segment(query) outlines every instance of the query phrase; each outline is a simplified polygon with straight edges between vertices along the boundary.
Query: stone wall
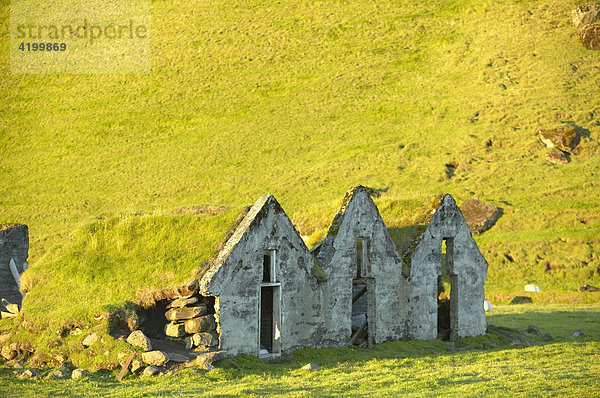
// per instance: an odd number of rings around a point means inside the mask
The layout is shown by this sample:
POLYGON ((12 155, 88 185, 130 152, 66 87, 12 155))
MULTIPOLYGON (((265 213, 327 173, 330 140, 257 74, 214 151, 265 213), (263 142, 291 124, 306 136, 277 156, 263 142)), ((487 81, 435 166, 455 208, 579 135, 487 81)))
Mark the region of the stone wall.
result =
MULTIPOLYGON (((22 294, 21 294, 10 269, 10 262, 12 258, 19 274, 25 271, 28 256, 29 240, 28 227, 25 225, 17 225, 3 229, 0 225, 0 298, 3 298, 12 303, 20 305, 22 300, 22 294)), ((0 310, 5 311, 4 307, 0 302, 0 310)))

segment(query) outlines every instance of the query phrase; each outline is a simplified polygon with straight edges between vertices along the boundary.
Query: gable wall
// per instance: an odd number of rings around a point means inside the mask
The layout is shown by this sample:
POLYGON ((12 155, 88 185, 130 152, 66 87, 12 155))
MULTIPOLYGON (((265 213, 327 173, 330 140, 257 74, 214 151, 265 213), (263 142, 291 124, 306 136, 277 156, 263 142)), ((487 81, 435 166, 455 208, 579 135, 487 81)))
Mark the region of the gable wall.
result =
POLYGON ((408 279, 410 307, 409 320, 409 337, 417 339, 433 339, 437 337, 437 278, 442 272, 442 242, 444 238, 454 238, 454 263, 453 270, 447 270, 449 274, 457 274, 457 286, 452 288, 451 295, 458 293, 458 337, 472 336, 485 333, 486 327, 485 313, 483 308, 485 279, 487 275, 487 262, 481 254, 458 207, 451 196, 447 195, 429 223, 418 245, 411 255, 410 274, 408 279))
POLYGON ((331 343, 341 345, 348 344, 351 336, 352 295, 352 280, 356 277, 357 263, 357 238, 370 238, 370 251, 369 256, 371 272, 375 288, 373 294, 375 310, 375 322, 369 319, 369 330, 372 335, 371 327, 375 324, 375 343, 404 337, 407 307, 405 295, 403 291, 404 279, 401 274, 402 268, 400 256, 375 205, 366 191, 363 189, 356 192, 348 205, 336 235, 326 238, 317 259, 324 269, 328 279, 326 283, 324 313, 325 326, 331 343))
POLYGON ((207 293, 217 296, 215 308, 221 336, 221 348, 227 350, 232 355, 245 354, 258 355, 260 288, 263 272, 263 258, 264 250, 276 250, 277 261, 281 286, 281 335, 282 351, 288 351, 304 346, 318 346, 322 322, 320 289, 311 273, 313 263, 311 255, 289 219, 276 201, 268 200, 225 261, 206 285, 207 293))

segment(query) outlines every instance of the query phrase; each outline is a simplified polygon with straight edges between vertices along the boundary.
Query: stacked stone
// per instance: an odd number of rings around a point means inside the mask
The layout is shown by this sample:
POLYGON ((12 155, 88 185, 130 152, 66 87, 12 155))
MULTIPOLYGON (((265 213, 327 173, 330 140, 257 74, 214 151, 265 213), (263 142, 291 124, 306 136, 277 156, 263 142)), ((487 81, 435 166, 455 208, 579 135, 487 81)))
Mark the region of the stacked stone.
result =
POLYGON ((207 351, 218 347, 218 335, 216 329, 216 323, 213 315, 214 311, 209 298, 194 296, 188 296, 186 297, 180 297, 172 301, 167 307, 167 311, 165 316, 169 322, 165 328, 165 334, 170 337, 177 338, 184 338, 187 350, 195 348, 199 351, 207 351))

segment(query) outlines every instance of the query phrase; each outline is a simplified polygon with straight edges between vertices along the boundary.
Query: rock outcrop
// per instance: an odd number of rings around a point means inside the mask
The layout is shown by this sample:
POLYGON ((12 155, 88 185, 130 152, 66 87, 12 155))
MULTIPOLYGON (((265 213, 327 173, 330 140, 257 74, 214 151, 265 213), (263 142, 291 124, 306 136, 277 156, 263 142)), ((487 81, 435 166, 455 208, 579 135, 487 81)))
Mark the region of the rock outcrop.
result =
POLYGON ((461 205, 460 209, 472 234, 479 234, 489 229, 494 225, 501 215, 502 213, 501 209, 493 205, 485 203, 475 198, 469 200, 461 205))

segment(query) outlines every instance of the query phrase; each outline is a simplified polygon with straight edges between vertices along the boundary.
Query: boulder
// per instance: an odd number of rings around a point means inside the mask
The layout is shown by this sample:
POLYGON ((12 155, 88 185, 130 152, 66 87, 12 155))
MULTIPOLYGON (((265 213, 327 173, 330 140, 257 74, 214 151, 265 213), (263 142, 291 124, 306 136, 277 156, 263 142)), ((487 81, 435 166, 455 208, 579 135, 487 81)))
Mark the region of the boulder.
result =
POLYGON ((525 286, 524 291, 528 292, 532 292, 541 293, 542 291, 540 287, 534 284, 529 284, 525 286))
POLYGON ((501 215, 502 211, 497 207, 493 205, 485 203, 475 198, 469 200, 461 205, 460 209, 470 230, 474 234, 479 234, 491 228, 496 222, 501 215))
POLYGON ((583 292, 599 292, 600 290, 599 288, 586 284, 578 288, 578 291, 583 292))
POLYGON ((59 369, 52 372, 45 377, 45 379, 57 379, 61 380, 63 379, 67 379, 71 376, 69 371, 65 369, 59 369))
POLYGON ((142 353, 142 361, 146 364, 157 366, 161 366, 170 360, 167 354, 161 351, 156 350, 142 353))
POLYGON ((213 347, 218 346, 219 342, 218 334, 214 333, 200 332, 195 334, 191 337, 193 346, 198 346, 213 347))
POLYGON ((183 323, 179 323, 169 322, 165 327, 165 334, 170 337, 180 337, 184 336, 186 332, 185 327, 183 323))
POLYGON ((579 329, 578 329, 574 331, 570 334, 571 339, 572 338, 574 338, 578 337, 583 336, 583 332, 579 329))
POLYGON ((150 339, 140 330, 136 330, 131 333, 127 338, 128 343, 133 346, 142 348, 145 351, 151 351, 152 347, 150 339))
POLYGON ((600 50, 600 24, 594 23, 596 24, 587 24, 581 26, 578 32, 579 38, 582 44, 586 49, 593 50, 600 50))
POLYGON ((32 369, 28 369, 21 373, 19 376, 20 379, 29 378, 33 378, 38 376, 41 372, 40 370, 35 368, 30 368, 32 369))
POLYGON ((166 318, 171 321, 185 320, 204 315, 208 313, 208 307, 204 304, 200 304, 192 307, 172 308, 165 313, 166 318))
POLYGON ((212 331, 216 329, 216 324, 213 315, 208 315, 190 319, 185 321, 185 332, 192 334, 202 332, 208 332, 212 331))
POLYGON ((143 362, 137 359, 133 359, 131 363, 131 367, 130 369, 133 374, 135 374, 139 372, 144 366, 143 362))
POLYGON ((541 335, 541 338, 548 341, 554 339, 554 335, 553 337, 550 333, 545 333, 541 335))
POLYGON ((183 307, 188 306, 197 302, 198 298, 193 296, 191 297, 183 298, 179 298, 171 302, 167 307, 168 308, 179 308, 183 307))
POLYGON ((509 304, 513 305, 520 304, 525 304, 532 303, 532 301, 531 297, 525 296, 517 296, 513 298, 509 304))
POLYGON ((145 368, 142 374, 142 376, 149 377, 151 377, 159 375, 161 371, 159 367, 152 365, 150 365, 145 368))
POLYGON ((487 312, 492 312, 492 305, 490 301, 484 300, 484 311, 487 312))
POLYGON ((550 162, 556 164, 568 164, 570 161, 570 156, 565 152, 557 148, 553 148, 552 150, 547 153, 546 154, 546 159, 550 162))
POLYGON ((98 341, 98 336, 96 333, 92 333, 85 337, 83 341, 82 340, 82 345, 87 348, 88 347, 92 346, 94 344, 98 341))
POLYGON ((4 344, 12 335, 10 332, 6 332, 0 331, 0 345, 4 344))
POLYGON ((17 343, 13 343, 9 345, 3 345, 0 351, 0 355, 6 360, 8 361, 13 359, 18 355, 17 348, 17 343))
POLYGON ((565 152, 575 155, 580 154, 580 149, 578 146, 580 142, 580 135, 574 126, 564 126, 550 129, 542 129, 538 130, 538 135, 544 144, 549 148, 557 148, 565 152))
POLYGON ((196 365, 201 366, 215 362, 221 360, 225 358, 227 354, 227 351, 223 350, 219 351, 215 351, 202 354, 198 355, 195 361, 196 365))
POLYGON ((307 364, 301 367, 301 370, 312 371, 319 370, 321 369, 318 365, 310 363, 307 364))
POLYGON ((76 380, 83 378, 90 375, 90 373, 83 369, 81 369, 77 368, 79 369, 74 369, 71 374, 71 379, 76 380))
POLYGON ((580 6, 573 10, 571 14, 571 24, 577 28, 579 28, 584 25, 588 24, 592 24, 599 20, 600 20, 600 9, 597 5, 588 3, 580 6))
POLYGON ((541 333, 541 331, 539 327, 535 325, 529 325, 527 330, 528 332, 536 335, 540 335, 541 333))

